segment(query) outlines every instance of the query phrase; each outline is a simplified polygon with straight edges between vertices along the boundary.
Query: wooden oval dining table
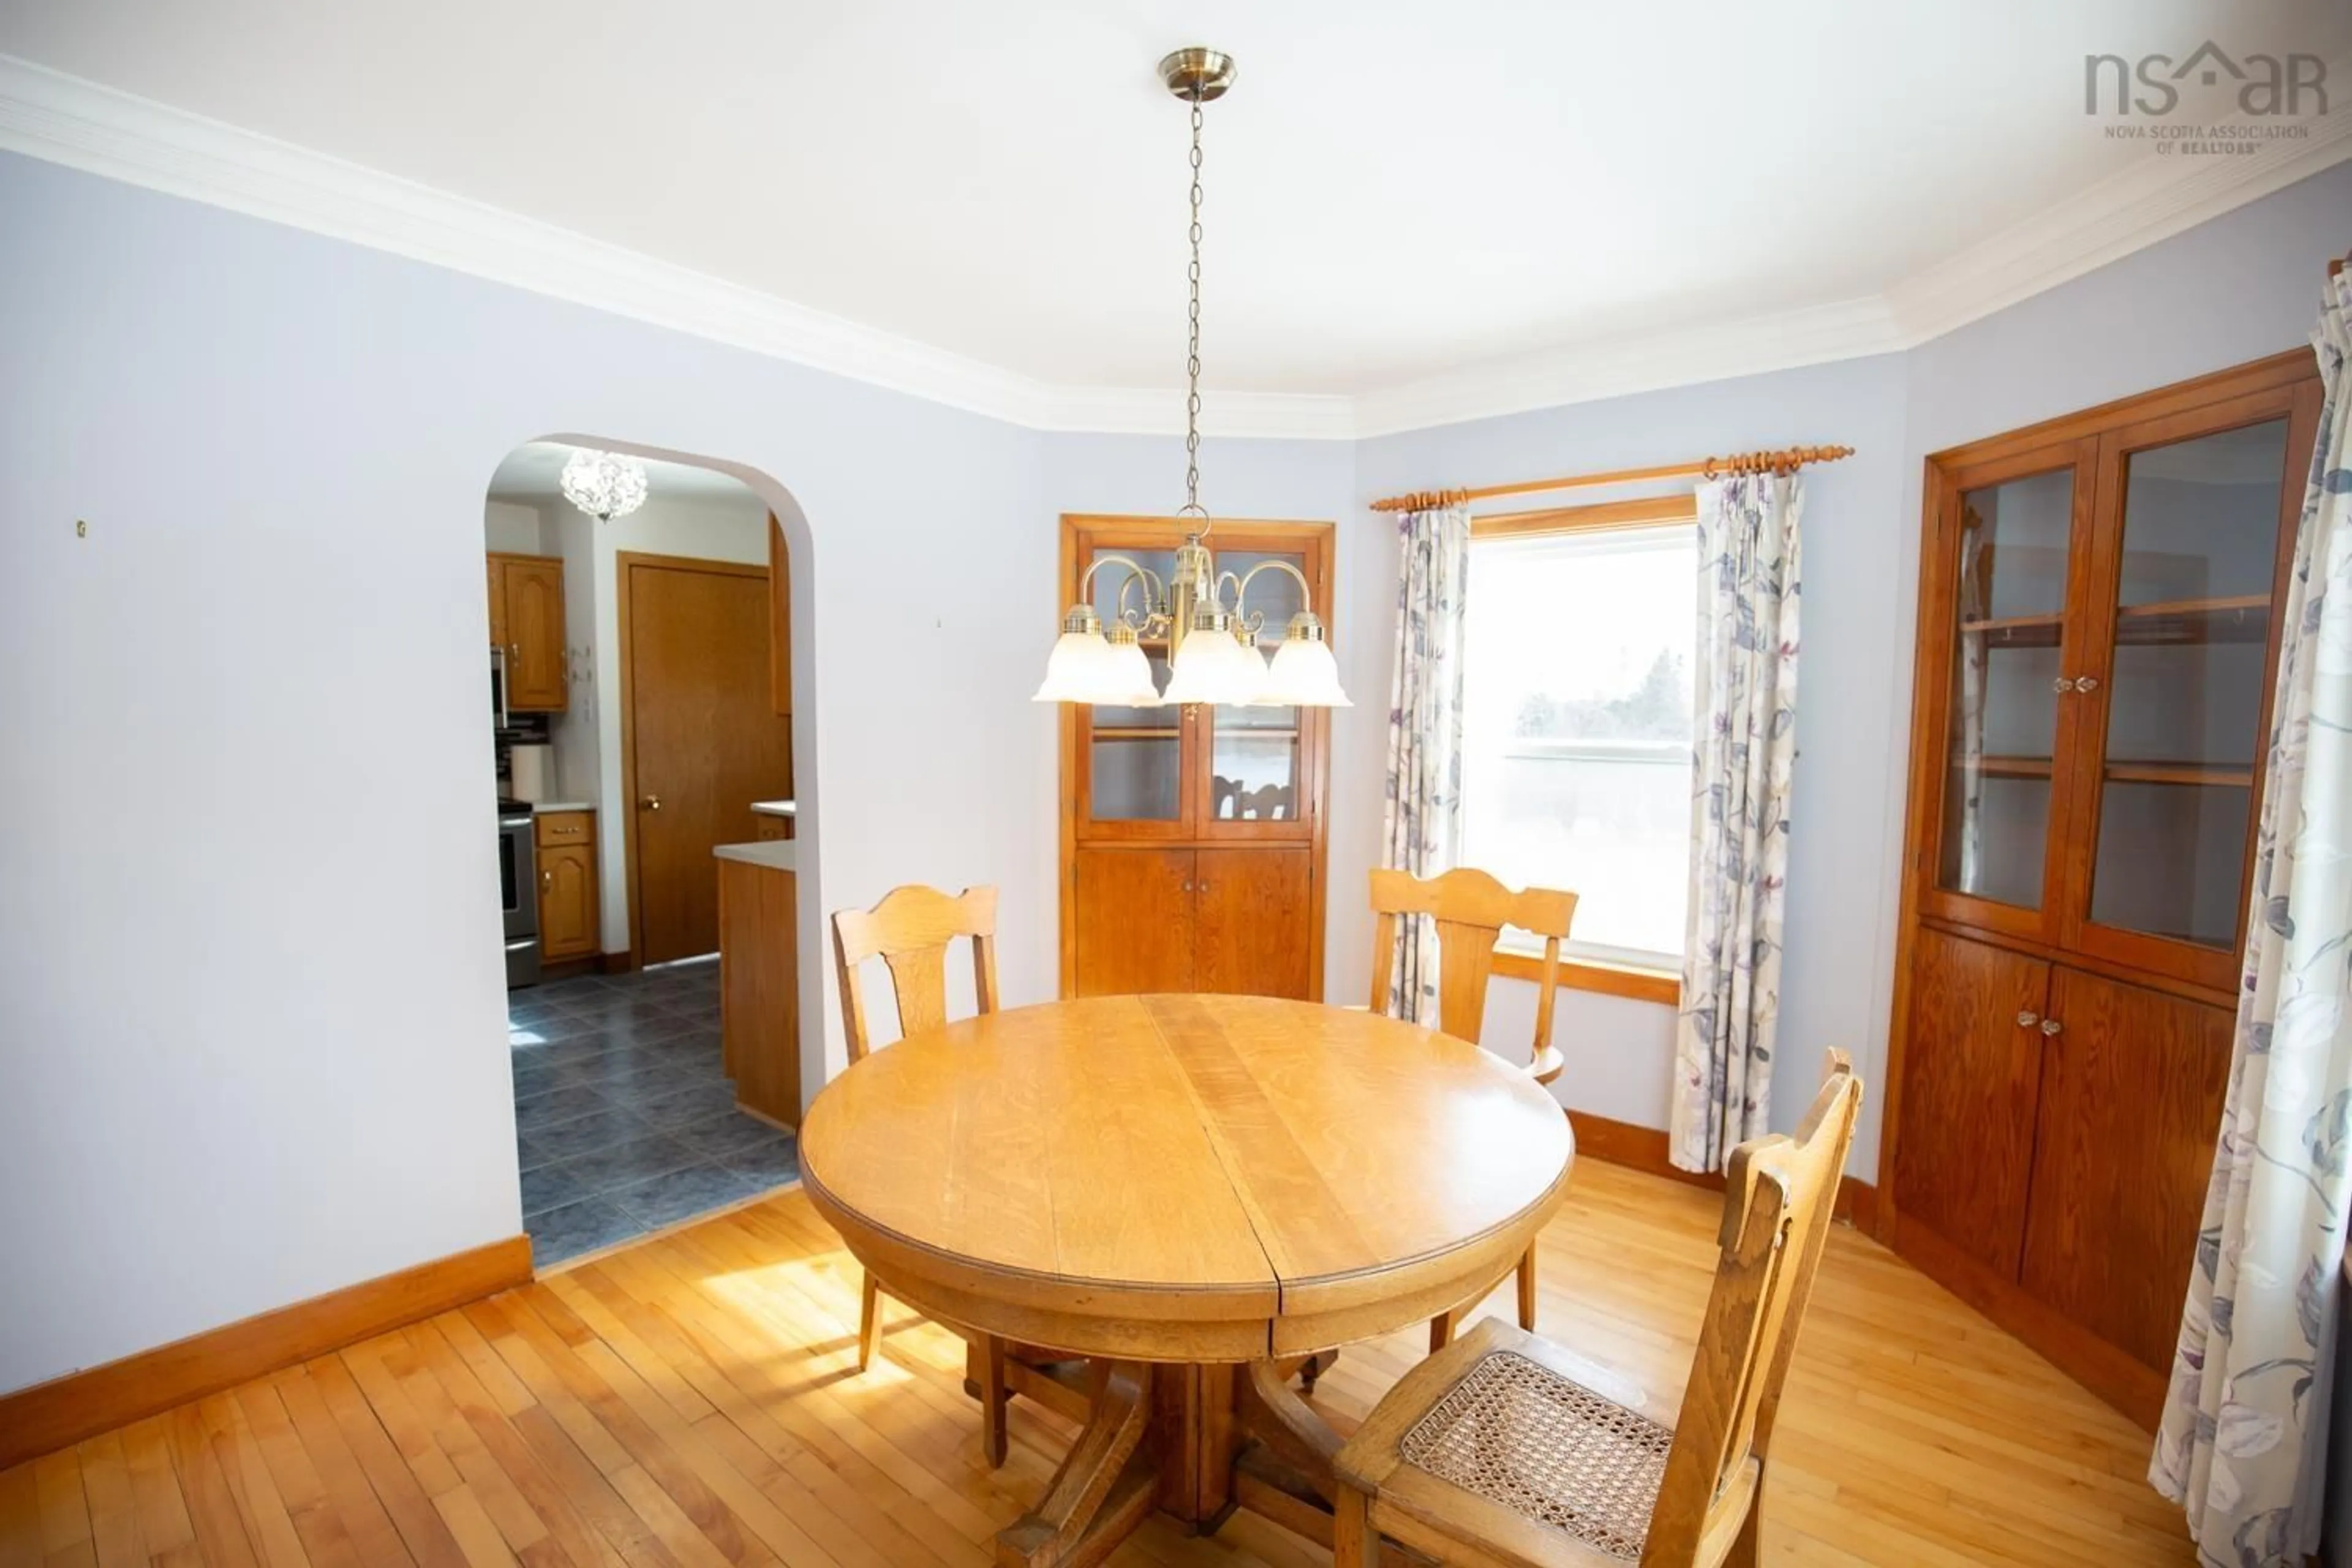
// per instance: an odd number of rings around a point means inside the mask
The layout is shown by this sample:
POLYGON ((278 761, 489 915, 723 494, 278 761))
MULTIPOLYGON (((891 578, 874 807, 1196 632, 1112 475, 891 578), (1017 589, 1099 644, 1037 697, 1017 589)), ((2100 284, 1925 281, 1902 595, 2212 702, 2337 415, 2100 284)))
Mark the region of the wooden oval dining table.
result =
POLYGON ((998 1536, 998 1562, 1036 1567, 1098 1562, 1157 1506, 1196 1530, 1213 1530, 1239 1503, 1315 1535, 1336 1437, 1287 1387, 1298 1361, 1424 1321, 1475 1300, 1508 1274, 1565 1194, 1574 1141, 1559 1104, 1522 1071, 1470 1043, 1391 1018, 1316 1004, 1229 994, 1099 996, 1011 1009, 917 1033, 849 1068, 819 1093, 803 1121, 799 1153, 806 1194, 886 1293, 937 1321, 1011 1347, 1000 1371, 1010 1389, 1085 1423, 1036 1508, 998 1536))

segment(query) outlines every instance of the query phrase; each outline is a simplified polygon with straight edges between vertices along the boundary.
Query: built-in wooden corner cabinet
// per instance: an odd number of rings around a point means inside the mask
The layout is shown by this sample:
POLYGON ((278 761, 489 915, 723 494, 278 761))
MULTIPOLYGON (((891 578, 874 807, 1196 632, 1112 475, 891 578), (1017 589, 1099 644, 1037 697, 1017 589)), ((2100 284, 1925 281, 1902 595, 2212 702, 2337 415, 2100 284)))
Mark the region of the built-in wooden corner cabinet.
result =
MULTIPOLYGON (((1065 707, 1062 733, 1061 993, 1065 997, 1121 993, 1212 992, 1321 999, 1330 715, 1327 710, 1190 706, 1149 708, 1065 707)), ((1334 526, 1327 522, 1217 522, 1208 538, 1220 574, 1238 574, 1268 558, 1288 561, 1313 586, 1311 607, 1331 631, 1334 526)), ((1167 579, 1187 526, 1176 519, 1064 516, 1061 603, 1076 603, 1084 573, 1102 555, 1126 555, 1167 579)), ((1250 586, 1249 612, 1264 611, 1263 640, 1268 650, 1300 608, 1298 583, 1282 572, 1261 573, 1250 586)), ((1118 617, 1126 570, 1112 564, 1096 574, 1089 597, 1107 626, 1118 617)), ((1144 647, 1162 688, 1169 673, 1168 645, 1146 640, 1144 647)))
POLYGON ((491 645, 505 656, 507 706, 510 711, 562 711, 567 707, 563 564, 560 558, 492 552, 487 556, 491 645))
POLYGON ((1938 454, 1928 458, 1903 918, 1881 1191, 1882 1238, 2126 1413, 2153 1427, 2169 1367, 2222 1105, 2282 603, 2321 398, 2312 354, 2304 350, 1938 454))

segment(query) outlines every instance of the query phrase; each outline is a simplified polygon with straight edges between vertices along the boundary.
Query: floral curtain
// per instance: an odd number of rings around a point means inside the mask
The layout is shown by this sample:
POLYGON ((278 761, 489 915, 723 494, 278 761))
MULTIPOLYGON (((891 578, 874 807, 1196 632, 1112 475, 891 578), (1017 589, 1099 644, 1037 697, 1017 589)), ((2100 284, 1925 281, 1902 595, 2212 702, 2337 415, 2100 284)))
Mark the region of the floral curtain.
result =
POLYGON ((1718 1172, 1738 1142, 1765 1132, 1777 1016, 1799 647, 1801 480, 1794 475, 1747 475, 1702 485, 1697 493, 1700 536, 1690 879, 1670 1136, 1673 1163, 1692 1171, 1718 1172))
MULTIPOLYGON (((1407 512, 1400 523, 1401 559, 1397 643, 1390 708, 1383 864, 1422 877, 1433 876, 1452 867, 1459 844, 1463 728, 1463 674, 1470 517, 1466 508, 1456 506, 1407 512)), ((1391 966, 1390 1010, 1398 1018, 1433 1022, 1437 1016, 1437 943, 1433 924, 1424 918, 1400 921, 1397 950, 1391 966)))
POLYGON ((2285 603, 2230 1086, 2149 1479, 2183 1505, 2202 1561, 2236 1568, 2302 1562, 2318 1544, 2333 1330, 2352 1188, 2352 270, 2331 280, 2315 336, 2326 395, 2285 603))

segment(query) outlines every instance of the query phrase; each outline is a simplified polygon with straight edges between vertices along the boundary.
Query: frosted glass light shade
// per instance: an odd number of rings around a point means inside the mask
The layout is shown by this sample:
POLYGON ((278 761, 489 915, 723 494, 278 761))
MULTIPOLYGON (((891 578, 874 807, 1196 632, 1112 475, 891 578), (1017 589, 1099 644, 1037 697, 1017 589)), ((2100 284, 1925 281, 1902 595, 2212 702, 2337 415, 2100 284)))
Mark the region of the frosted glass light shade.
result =
POLYGON ((1157 708, 1163 700, 1155 684, 1150 660, 1138 642, 1130 639, 1108 644, 1110 658, 1107 679, 1122 695, 1104 700, 1107 704, 1135 708, 1157 708))
POLYGON ((1131 689, 1122 683, 1121 664, 1116 651, 1097 631, 1073 630, 1061 633, 1050 652, 1045 677, 1032 701, 1120 704, 1128 700, 1131 689))
POLYGON ((1267 666, 1254 648, 1241 644, 1227 631, 1202 626, 1187 637, 1177 650, 1174 669, 1164 700, 1171 704, 1203 703, 1242 706, 1255 702, 1265 683, 1267 666))
POLYGON ((1265 705, 1287 705, 1325 708, 1353 706, 1339 684, 1336 660, 1327 643, 1319 639, 1293 636, 1279 644, 1273 658, 1260 702, 1265 705))

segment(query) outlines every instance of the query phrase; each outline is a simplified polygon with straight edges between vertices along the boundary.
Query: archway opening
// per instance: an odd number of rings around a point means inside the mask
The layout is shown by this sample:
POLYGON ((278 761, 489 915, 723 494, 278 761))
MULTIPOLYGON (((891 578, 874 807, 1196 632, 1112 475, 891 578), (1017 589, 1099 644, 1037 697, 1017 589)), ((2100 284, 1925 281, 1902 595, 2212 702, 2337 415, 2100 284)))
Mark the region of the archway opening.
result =
POLYGON ((536 1264, 544 1268, 759 1195, 797 1178, 802 812, 814 757, 801 722, 809 640, 792 616, 792 536, 806 529, 782 487, 740 467, 566 436, 524 443, 497 466, 485 494, 486 614, 519 1186, 536 1264))

